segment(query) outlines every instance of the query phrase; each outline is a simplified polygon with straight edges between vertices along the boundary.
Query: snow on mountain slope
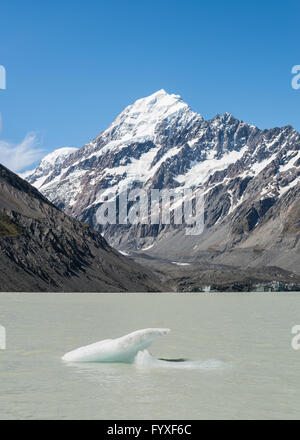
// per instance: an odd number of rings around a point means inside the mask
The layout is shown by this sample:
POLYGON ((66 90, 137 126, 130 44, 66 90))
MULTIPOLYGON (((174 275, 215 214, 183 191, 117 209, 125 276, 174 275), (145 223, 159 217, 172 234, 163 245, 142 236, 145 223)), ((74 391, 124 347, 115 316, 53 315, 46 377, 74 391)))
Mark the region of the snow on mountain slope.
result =
POLYGON ((27 180, 32 184, 38 189, 42 186, 46 179, 53 173, 55 169, 59 168, 63 163, 66 158, 73 153, 79 149, 71 147, 64 147, 55 150, 44 157, 37 168, 31 171, 29 171, 20 174, 20 178, 21 177, 27 180))

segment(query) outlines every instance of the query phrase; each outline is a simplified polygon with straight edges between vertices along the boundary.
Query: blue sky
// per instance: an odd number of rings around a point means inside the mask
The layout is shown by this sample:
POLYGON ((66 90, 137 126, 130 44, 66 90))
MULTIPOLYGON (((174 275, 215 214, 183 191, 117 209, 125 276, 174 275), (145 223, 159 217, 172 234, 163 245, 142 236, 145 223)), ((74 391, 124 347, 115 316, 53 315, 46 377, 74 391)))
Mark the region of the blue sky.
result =
POLYGON ((18 168, 31 168, 42 154, 63 146, 81 146, 107 127, 121 110, 135 100, 162 88, 171 93, 180 94, 187 103, 206 118, 228 111, 240 119, 264 128, 290 124, 300 131, 300 91, 291 88, 291 67, 300 63, 299 1, 239 0, 164 0, 66 1, 11 0, 0 4, 0 64, 5 66, 7 73, 7 91, 0 90, 0 110, 3 121, 3 128, 0 134, 0 161, 9 163, 9 154, 20 156, 18 168))

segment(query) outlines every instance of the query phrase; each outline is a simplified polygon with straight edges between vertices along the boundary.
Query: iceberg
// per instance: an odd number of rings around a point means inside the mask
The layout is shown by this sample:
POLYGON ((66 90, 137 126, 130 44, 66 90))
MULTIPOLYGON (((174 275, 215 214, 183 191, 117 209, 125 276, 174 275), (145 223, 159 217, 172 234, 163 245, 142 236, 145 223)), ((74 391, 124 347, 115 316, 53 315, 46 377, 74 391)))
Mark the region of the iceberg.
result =
POLYGON ((148 328, 144 329, 138 330, 124 336, 114 339, 107 339, 85 346, 76 349, 65 354, 62 358, 62 360, 70 362, 118 362, 133 363, 138 353, 143 351, 151 345, 153 341, 159 337, 169 333, 171 329, 165 328, 148 328))

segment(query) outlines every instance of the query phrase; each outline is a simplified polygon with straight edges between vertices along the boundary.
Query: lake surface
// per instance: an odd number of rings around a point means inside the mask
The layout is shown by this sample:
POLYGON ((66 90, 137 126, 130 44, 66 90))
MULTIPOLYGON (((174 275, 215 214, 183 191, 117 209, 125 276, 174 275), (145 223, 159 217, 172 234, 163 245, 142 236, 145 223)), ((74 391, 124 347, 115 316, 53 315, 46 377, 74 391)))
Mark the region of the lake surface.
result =
POLYGON ((7 328, 7 350, 0 350, 0 419, 223 419, 277 419, 300 419, 300 352, 291 348, 292 327, 300 323, 300 293, 279 293, 145 294, 0 294, 0 324, 7 328), (134 364, 66 363, 61 360, 63 354, 78 347, 104 339, 118 337, 135 330, 148 327, 167 327, 172 330, 170 334, 155 341, 149 350, 154 358, 186 358, 186 362, 173 362, 157 363, 150 358, 134 364))

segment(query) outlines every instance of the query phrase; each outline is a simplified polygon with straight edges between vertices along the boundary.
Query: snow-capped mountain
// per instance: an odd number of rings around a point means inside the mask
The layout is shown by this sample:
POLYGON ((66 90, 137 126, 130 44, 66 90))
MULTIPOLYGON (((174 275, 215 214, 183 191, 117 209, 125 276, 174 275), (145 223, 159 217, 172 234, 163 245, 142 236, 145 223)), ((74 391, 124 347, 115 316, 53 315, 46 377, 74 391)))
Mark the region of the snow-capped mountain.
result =
MULTIPOLYGON (((288 238, 283 232, 288 209, 296 219, 299 206, 300 170, 300 135, 290 126, 265 130, 261 130, 226 113, 207 120, 195 112, 178 96, 161 90, 148 97, 138 100, 123 111, 108 128, 80 149, 60 158, 59 163, 48 155, 34 172, 26 178, 54 203, 68 213, 102 231, 111 244, 124 250, 139 250, 152 247, 151 252, 163 255, 197 258, 201 255, 222 259, 220 255, 226 255, 223 262, 227 262, 228 250, 244 249, 248 247, 261 249, 255 254, 257 264, 264 256, 269 264, 276 260, 275 250, 266 251, 272 248, 272 236, 283 242, 288 238), (120 191, 127 186, 149 189, 198 187, 206 197, 206 229, 201 237, 188 238, 183 236, 182 228, 169 225, 120 225, 103 227, 97 224, 96 212, 100 204, 99 191, 120 191), (267 221, 269 227, 276 217, 281 219, 273 231, 266 229, 262 238, 259 234, 267 221)), ((284 248, 298 259, 300 250, 298 243, 299 229, 294 221, 292 228, 294 236, 284 248)), ((283 261, 282 266, 289 264, 283 261)))

